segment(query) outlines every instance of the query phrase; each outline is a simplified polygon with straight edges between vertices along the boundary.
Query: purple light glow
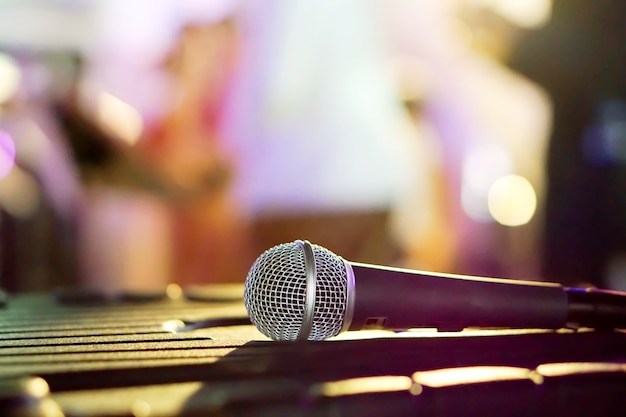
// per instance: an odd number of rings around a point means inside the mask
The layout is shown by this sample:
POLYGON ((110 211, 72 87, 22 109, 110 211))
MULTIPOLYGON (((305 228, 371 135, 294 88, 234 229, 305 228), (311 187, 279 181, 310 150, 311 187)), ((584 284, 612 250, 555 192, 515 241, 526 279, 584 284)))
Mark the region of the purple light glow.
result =
POLYGON ((13 168, 15 160, 15 153, 16 155, 15 146, 13 140, 7 132, 0 130, 0 179, 4 178, 11 170, 13 168))

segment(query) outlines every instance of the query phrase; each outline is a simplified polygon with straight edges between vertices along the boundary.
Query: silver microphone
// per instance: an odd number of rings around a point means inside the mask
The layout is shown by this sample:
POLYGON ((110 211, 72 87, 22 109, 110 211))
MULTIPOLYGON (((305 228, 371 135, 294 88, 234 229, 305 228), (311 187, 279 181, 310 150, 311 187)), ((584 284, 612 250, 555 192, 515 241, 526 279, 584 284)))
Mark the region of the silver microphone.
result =
POLYGON ((336 335, 342 331, 346 316, 350 302, 351 288, 353 281, 352 269, 348 263, 330 251, 318 245, 311 244, 307 241, 296 241, 273 247, 258 257, 249 271, 244 288, 244 302, 252 323, 265 335, 275 340, 320 340, 336 335))
POLYGON ((348 330, 375 328, 402 330, 410 328, 427 327, 447 331, 457 331, 469 327, 558 329, 564 327, 591 327, 609 329, 626 327, 626 294, 599 290, 565 288, 556 283, 502 279, 428 272, 349 262, 324 247, 299 240, 270 248, 258 257, 249 271, 244 288, 244 302, 252 323, 265 335, 275 340, 322 340, 348 330))

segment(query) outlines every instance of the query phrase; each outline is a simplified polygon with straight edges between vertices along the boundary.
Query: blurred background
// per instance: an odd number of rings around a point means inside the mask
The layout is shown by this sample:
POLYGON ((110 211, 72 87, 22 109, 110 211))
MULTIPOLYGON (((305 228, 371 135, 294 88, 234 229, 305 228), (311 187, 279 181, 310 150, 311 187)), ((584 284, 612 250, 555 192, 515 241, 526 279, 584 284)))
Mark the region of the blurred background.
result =
POLYGON ((626 289, 626 27, 622 21, 626 3, 606 0, 178 0, 1 0, 0 13, 0 286, 12 292, 84 287, 107 293, 156 291, 170 284, 186 286, 218 282, 242 282, 255 257, 272 245, 305 238, 351 260, 430 270, 626 289))

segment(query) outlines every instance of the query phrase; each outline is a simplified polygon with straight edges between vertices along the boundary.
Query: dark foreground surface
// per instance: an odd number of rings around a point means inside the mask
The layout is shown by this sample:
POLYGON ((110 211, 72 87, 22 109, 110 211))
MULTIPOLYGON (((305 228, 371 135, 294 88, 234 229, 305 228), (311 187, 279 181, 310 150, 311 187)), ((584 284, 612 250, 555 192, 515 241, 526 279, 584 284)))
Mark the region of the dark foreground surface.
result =
POLYGON ((622 332, 564 331, 466 331, 458 333, 440 333, 423 330, 403 333, 354 332, 327 342, 275 342, 267 340, 249 324, 241 298, 241 286, 217 286, 192 289, 182 294, 123 294, 112 297, 66 292, 3 297, 0 309, 0 416, 126 416, 143 417, 166 416, 482 416, 626 416, 626 334, 622 332))

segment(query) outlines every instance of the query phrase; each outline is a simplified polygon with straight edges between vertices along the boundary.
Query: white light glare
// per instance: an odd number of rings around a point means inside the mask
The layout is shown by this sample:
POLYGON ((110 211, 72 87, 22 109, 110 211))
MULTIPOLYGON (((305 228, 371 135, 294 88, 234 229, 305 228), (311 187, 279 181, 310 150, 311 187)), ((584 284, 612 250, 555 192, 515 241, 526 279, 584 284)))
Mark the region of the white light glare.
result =
POLYGON ((10 99, 16 94, 21 82, 21 72, 15 60, 10 56, 0 52, 0 105, 10 99))

